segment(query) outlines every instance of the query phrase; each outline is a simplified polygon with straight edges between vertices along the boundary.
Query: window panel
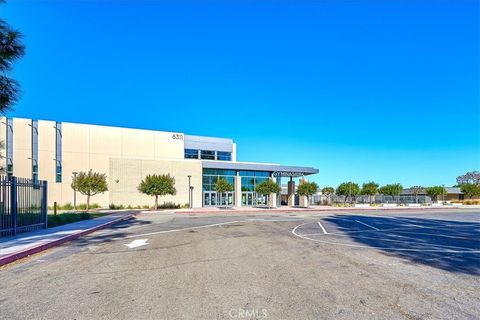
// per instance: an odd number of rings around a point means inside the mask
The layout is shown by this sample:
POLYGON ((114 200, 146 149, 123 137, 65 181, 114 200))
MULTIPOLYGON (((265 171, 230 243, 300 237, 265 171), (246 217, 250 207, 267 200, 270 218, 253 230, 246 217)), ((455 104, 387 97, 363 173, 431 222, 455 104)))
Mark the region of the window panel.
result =
POLYGON ((61 183, 62 181, 62 125, 60 122, 56 122, 55 128, 56 130, 56 140, 55 149, 56 171, 56 177, 55 179, 57 183, 61 183))
POLYGON ((221 151, 217 152, 217 160, 226 161, 231 161, 231 152, 219 152, 221 151))
POLYGON ((185 149, 184 152, 185 150, 185 155, 184 157, 188 159, 198 159, 198 150, 194 149, 185 149))
POLYGON ((201 150, 201 159, 208 160, 215 160, 215 151, 201 150))

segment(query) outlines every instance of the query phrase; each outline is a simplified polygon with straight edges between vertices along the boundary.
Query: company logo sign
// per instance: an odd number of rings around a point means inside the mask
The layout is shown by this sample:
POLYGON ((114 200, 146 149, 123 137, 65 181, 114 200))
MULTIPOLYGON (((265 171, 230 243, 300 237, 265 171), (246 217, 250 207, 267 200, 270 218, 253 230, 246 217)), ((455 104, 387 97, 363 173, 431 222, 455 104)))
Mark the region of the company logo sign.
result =
POLYGON ((298 177, 303 175, 302 173, 298 172, 293 172, 279 171, 275 171, 274 173, 273 171, 273 176, 276 177, 298 177))

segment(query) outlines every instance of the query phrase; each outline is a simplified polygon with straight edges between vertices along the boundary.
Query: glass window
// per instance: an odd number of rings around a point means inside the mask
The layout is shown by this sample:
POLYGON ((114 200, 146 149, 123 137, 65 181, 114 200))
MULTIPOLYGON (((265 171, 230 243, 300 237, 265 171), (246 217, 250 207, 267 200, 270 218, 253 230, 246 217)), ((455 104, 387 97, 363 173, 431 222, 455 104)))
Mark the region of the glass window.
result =
POLYGON ((31 143, 32 143, 31 148, 32 173, 32 179, 35 181, 39 180, 38 179, 38 121, 34 120, 32 120, 31 125, 31 138, 32 136, 31 143))
POLYGON ((60 122, 56 122, 55 128, 56 130, 56 140, 55 149, 56 171, 56 175, 55 180, 58 184, 62 182, 62 125, 60 122))
POLYGON ((61 165, 58 165, 58 161, 57 160, 56 175, 56 181, 57 183, 61 183, 62 181, 62 169, 61 165))
POLYGON ((219 152, 221 151, 217 152, 217 160, 226 161, 231 161, 231 152, 219 152))
POLYGON ((240 171, 240 176, 244 176, 251 177, 255 176, 262 177, 270 177, 270 172, 266 171, 240 171))
POLYGON ((188 159, 198 159, 198 150, 196 149, 185 149, 185 155, 184 157, 188 159))
POLYGON ((9 178, 13 177, 13 119, 9 118, 6 122, 6 143, 5 145, 6 149, 7 177, 9 178))
POLYGON ((215 160, 215 151, 201 150, 201 159, 210 160, 215 160))

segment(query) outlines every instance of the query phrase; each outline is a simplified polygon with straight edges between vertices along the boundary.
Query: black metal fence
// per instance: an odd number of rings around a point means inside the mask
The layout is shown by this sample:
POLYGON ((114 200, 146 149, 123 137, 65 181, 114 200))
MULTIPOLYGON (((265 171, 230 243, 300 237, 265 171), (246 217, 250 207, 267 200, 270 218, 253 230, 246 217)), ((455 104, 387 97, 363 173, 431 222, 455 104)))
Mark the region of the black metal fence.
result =
POLYGON ((30 231, 43 228, 47 228, 48 221, 47 210, 47 181, 35 181, 31 179, 12 177, 10 179, 4 176, 0 176, 0 237, 16 235, 18 233, 30 231))

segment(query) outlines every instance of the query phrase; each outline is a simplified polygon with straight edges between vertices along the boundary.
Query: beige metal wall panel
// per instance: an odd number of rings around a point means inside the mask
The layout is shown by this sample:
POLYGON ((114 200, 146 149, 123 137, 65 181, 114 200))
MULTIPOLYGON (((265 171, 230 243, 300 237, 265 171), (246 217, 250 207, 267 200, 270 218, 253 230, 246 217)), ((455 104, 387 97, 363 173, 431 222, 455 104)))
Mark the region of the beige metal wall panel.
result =
POLYGON ((155 159, 184 159, 184 136, 182 133, 162 132, 155 132, 155 159))
POLYGON ((89 153, 90 148, 89 144, 90 140, 89 133, 89 125, 78 124, 63 122, 62 125, 62 149, 63 153, 89 153))
POLYGON ((46 180, 48 183, 49 194, 48 192, 48 201, 52 206, 54 202, 62 204, 62 183, 56 183, 56 173, 55 150, 56 136, 55 121, 42 121, 38 121, 38 154, 39 176, 39 180, 46 180))
POLYGON ((93 155, 98 155, 121 156, 122 154, 122 135, 123 129, 119 128, 101 126, 91 125, 89 128, 89 153, 93 155))
POLYGON ((168 160, 153 160, 129 159, 111 158, 109 176, 110 202, 119 205, 130 205, 134 206, 141 205, 146 205, 153 206, 154 198, 140 193, 137 188, 142 179, 149 174, 169 174, 175 178, 175 186, 178 193, 174 196, 159 197, 159 203, 171 201, 182 205, 188 203, 188 175, 192 175, 191 184, 194 188, 193 207, 201 207, 202 194, 201 190, 202 166, 200 161, 168 160))
POLYGON ((31 119, 15 118, 13 120, 13 157, 14 161, 13 172, 14 176, 26 178, 32 178, 32 160, 30 159, 32 155, 31 145, 32 143, 31 119))
POLYGON ((155 157, 155 133, 152 131, 143 130, 127 129, 122 129, 122 156, 128 158, 132 158, 149 159, 153 160, 155 157))

